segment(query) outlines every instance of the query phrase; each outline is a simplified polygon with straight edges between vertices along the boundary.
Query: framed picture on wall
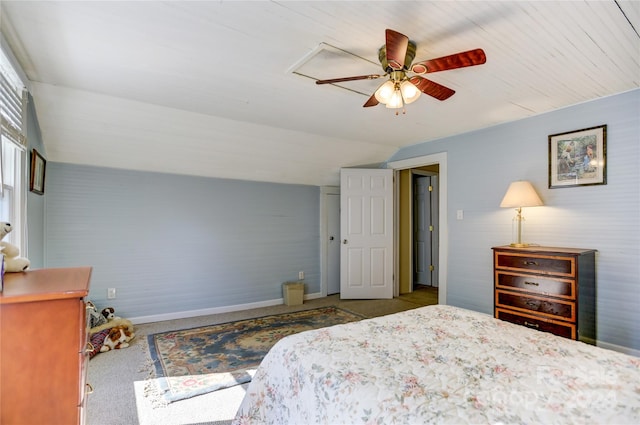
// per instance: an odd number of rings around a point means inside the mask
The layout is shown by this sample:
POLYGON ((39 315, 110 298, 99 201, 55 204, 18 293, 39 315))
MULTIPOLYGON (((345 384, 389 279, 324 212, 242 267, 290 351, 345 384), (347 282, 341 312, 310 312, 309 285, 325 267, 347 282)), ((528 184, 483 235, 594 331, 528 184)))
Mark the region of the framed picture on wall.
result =
POLYGON ((556 188, 606 184, 606 125, 602 125, 595 127, 547 136, 549 143, 549 188, 556 188))
POLYGON ((45 177, 46 161, 42 155, 35 149, 33 149, 31 155, 31 162, 30 185, 30 191, 40 195, 44 194, 45 182, 45 177))

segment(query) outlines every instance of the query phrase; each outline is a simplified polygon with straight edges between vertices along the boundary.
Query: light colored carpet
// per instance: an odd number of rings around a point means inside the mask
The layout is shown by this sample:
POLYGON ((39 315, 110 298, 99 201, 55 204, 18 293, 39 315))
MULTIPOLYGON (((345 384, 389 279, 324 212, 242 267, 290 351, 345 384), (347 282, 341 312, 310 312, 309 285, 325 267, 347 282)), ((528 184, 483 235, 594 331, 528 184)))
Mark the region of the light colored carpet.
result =
POLYGON ((161 406, 153 405, 151 399, 145 396, 148 380, 154 378, 146 340, 148 334, 195 327, 306 309, 335 305, 368 317, 382 316, 418 307, 437 303, 437 290, 430 288, 421 288, 410 294, 389 300, 340 300, 337 295, 306 301, 301 306, 291 306, 281 305, 250 310, 138 325, 135 327, 136 335, 132 345, 128 348, 99 354, 89 361, 88 381, 94 389, 87 402, 87 424, 92 425, 197 425, 212 424, 219 425, 229 423, 234 416, 244 396, 247 384, 241 385, 161 406))

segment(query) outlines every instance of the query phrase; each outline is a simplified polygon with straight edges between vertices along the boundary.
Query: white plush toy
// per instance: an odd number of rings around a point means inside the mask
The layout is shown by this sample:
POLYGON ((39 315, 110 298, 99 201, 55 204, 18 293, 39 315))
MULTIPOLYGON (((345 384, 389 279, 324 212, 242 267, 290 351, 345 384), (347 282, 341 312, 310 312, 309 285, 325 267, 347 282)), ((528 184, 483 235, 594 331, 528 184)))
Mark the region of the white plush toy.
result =
POLYGON ((4 256, 5 268, 5 272, 21 272, 26 270, 30 265, 30 261, 26 258, 19 256, 19 247, 4 241, 1 241, 6 235, 12 231, 12 225, 7 222, 0 222, 0 253, 4 256))

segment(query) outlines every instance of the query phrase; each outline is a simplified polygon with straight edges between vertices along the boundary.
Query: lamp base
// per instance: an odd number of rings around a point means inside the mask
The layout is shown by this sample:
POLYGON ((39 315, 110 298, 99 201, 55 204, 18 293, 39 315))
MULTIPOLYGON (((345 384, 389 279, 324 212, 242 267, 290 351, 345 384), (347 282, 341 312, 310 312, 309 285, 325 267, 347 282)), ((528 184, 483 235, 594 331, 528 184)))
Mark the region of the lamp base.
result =
POLYGON ((532 244, 524 243, 511 243, 510 246, 513 247, 518 247, 520 248, 524 247, 528 247, 532 244))

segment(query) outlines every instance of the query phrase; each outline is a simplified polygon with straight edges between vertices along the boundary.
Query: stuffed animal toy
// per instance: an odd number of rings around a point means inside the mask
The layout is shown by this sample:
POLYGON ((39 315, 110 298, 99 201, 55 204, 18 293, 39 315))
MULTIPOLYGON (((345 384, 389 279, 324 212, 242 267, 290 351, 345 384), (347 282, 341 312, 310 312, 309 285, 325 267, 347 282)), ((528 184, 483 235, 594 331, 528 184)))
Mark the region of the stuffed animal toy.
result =
POLYGON ((94 328, 107 323, 107 318, 102 314, 98 312, 96 307, 91 301, 87 301, 86 306, 87 312, 89 315, 89 320, 90 328, 94 328))
POLYGON ((94 303, 88 300, 86 303, 90 326, 89 334, 91 342, 94 348, 89 354, 90 358, 101 352, 106 352, 115 349, 125 348, 129 346, 129 342, 135 335, 133 326, 131 321, 115 316, 115 309, 111 307, 104 308, 99 312, 94 303))
POLYGON ((128 326, 114 326, 109 332, 103 343, 102 347, 100 348, 100 352, 106 352, 110 350, 116 349, 120 349, 129 347, 129 342, 135 337, 135 333, 129 331, 128 326))
MULTIPOLYGON (((4 241, 0 241, 0 251, 4 258, 4 268, 5 272, 21 272, 26 270, 30 265, 30 261, 26 258, 19 256, 19 247, 4 241)), ((12 231, 12 225, 7 222, 0 222, 0 240, 4 238, 9 233, 12 231)))
POLYGON ((106 316, 111 316, 109 313, 113 314, 115 310, 111 307, 105 308, 99 312, 93 302, 87 300, 87 309, 89 316, 90 328, 89 335, 91 336, 105 330, 118 326, 124 326, 129 332, 133 332, 134 330, 132 323, 128 320, 114 315, 109 320, 106 316))
POLYGON ((115 309, 112 307, 105 307, 101 312, 102 315, 106 318, 107 322, 118 319, 121 317, 115 316, 115 309))
MULTIPOLYGON (((29 259, 19 256, 19 248, 16 246, 5 241, 0 241, 0 252, 4 257, 4 271, 9 272, 21 272, 26 270, 30 265, 29 259)), ((7 222, 0 222, 0 239, 2 239, 13 230, 12 225, 7 222)))

